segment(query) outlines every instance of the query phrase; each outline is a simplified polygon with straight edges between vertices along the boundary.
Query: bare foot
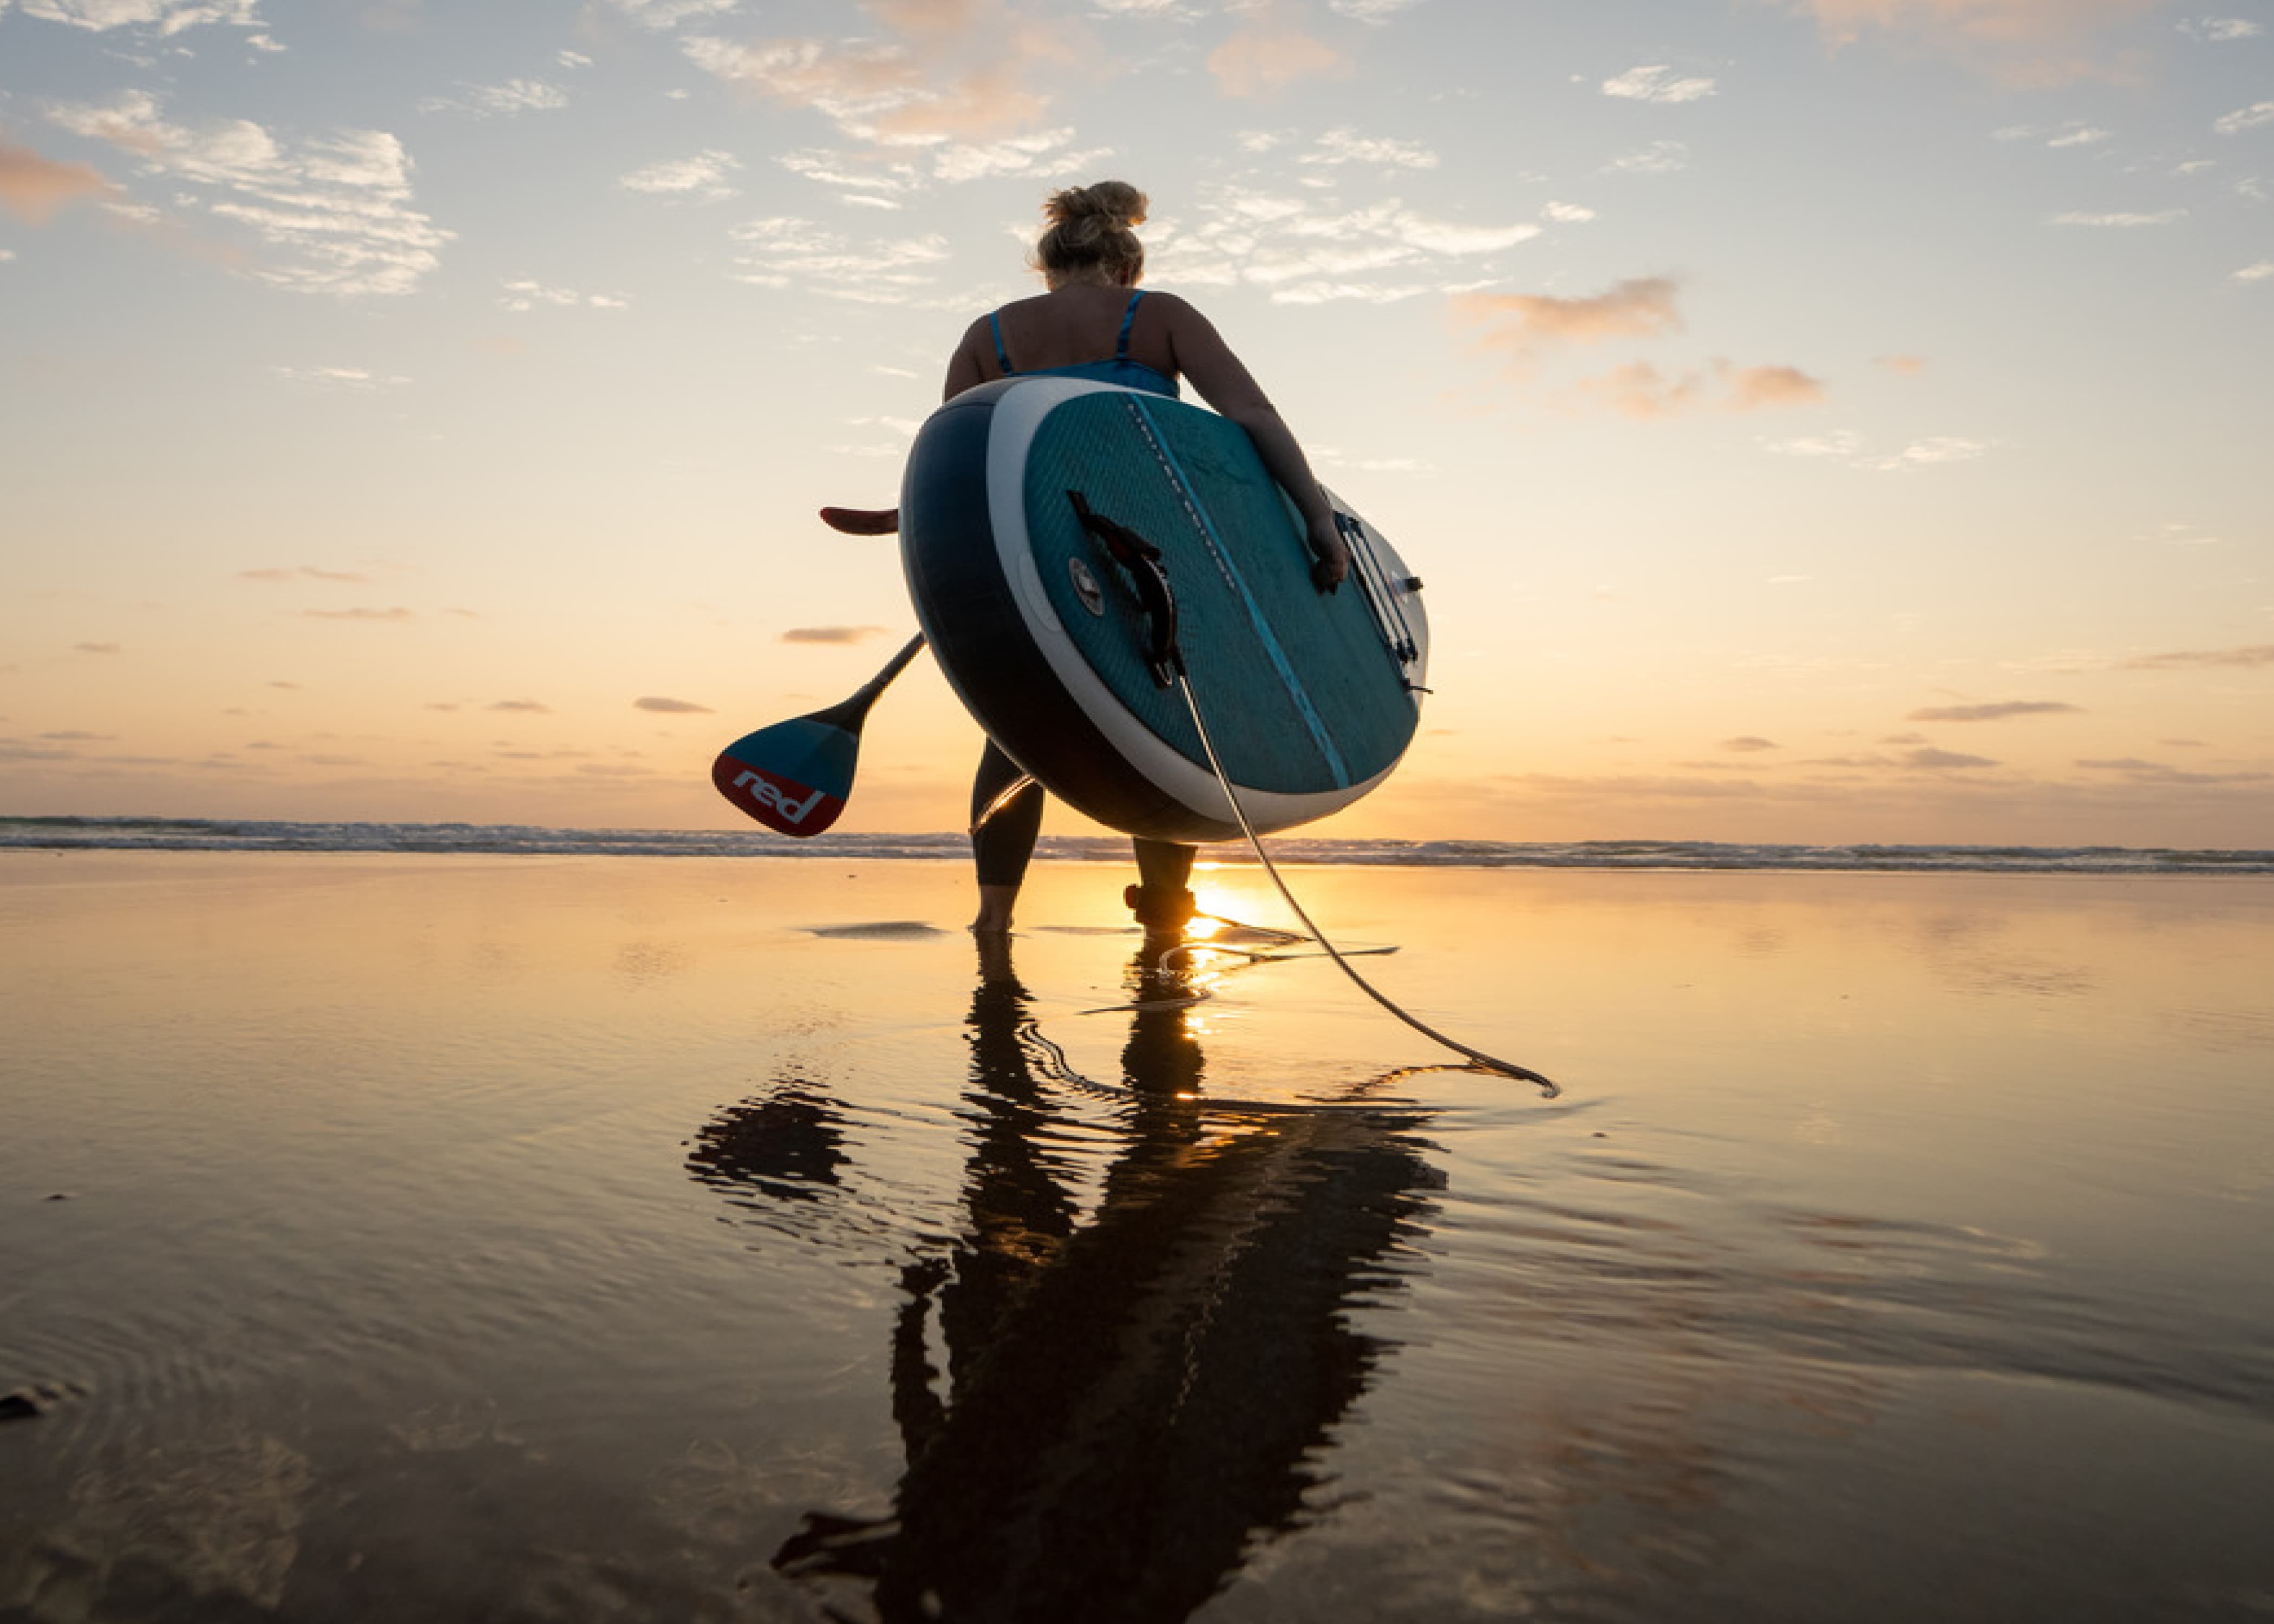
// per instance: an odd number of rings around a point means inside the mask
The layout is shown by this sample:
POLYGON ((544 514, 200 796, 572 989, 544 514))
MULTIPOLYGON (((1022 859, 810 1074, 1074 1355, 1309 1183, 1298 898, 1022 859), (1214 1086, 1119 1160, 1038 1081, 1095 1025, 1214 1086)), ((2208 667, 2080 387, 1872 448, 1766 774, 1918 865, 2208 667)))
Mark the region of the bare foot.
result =
POLYGON ((983 884, 978 887, 980 907, 969 929, 975 933, 1008 933, 1012 928, 1013 914, 1019 890, 1016 886, 983 884))

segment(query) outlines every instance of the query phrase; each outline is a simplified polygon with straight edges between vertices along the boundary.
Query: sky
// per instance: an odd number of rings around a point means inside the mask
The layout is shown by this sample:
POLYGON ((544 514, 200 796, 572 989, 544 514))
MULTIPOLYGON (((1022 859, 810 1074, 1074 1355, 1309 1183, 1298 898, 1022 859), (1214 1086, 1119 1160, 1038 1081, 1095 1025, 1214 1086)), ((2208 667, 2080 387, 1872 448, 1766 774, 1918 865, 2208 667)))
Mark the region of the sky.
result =
MULTIPOLYGON (((1276 402, 1326 481, 1394 540, 1428 584, 1434 693, 1398 773, 1318 831, 1365 838, 2268 846, 2274 834, 2274 4, 2240 0, 0 0, 0 812, 733 828, 707 768, 727 741, 849 694, 914 628, 892 542, 836 537, 812 516, 820 504, 885 505, 966 323, 1039 287, 1025 259, 1052 187, 1122 177, 1149 193, 1148 278, 1209 313, 1276 402)), ((846 830, 956 829, 980 736, 925 660, 872 713, 846 830)))

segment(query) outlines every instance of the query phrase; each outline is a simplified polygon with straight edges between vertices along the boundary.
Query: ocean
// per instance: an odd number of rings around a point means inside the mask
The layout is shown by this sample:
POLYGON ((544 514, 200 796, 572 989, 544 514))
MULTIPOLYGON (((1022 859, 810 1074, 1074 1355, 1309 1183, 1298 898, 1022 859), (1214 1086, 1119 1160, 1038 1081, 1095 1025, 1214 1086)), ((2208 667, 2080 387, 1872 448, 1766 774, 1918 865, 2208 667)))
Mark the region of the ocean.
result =
MULTIPOLYGON (((839 833, 797 842, 757 830, 663 830, 553 828, 537 825, 210 819, 127 816, 0 816, 0 849, 391 853, 920 861, 965 860, 969 850, 963 833, 839 833)), ((1276 861, 1301 865, 1466 868, 2133 875, 2242 875, 2274 873, 2274 849, 1860 844, 1818 846, 1638 839, 1562 842, 1365 839, 1273 837, 1267 845, 1276 861)), ((1128 848, 1120 836, 1044 836, 1037 854, 1061 861, 1118 861, 1128 848)), ((1210 848, 1209 859, 1235 866, 1253 861, 1241 847, 1227 845, 1210 848)))

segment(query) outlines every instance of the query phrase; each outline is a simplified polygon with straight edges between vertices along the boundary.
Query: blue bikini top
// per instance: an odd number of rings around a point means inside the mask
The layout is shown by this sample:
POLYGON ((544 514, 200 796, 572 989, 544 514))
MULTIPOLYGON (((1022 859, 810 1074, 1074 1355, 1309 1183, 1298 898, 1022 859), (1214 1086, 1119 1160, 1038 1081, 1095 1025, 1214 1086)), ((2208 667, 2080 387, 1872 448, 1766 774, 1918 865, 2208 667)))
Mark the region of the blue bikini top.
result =
POLYGON ((1134 317, 1144 291, 1133 292, 1125 311, 1112 358, 1020 373, 1012 366, 1004 341, 998 313, 990 313, 989 319, 1000 369, 1004 376, 1060 376, 1097 380, 1177 398, 1179 393, 1178 382, 1144 364, 1130 359, 1127 354, 1134 317))

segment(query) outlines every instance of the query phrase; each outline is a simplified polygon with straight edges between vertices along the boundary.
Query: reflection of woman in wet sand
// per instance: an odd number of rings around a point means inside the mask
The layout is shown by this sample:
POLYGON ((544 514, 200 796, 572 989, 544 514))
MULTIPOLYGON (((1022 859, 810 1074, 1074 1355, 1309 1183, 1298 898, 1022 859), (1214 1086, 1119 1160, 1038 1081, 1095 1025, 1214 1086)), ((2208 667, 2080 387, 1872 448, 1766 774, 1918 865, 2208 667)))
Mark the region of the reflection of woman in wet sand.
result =
POLYGON ((1327 1433, 1366 1387, 1381 1345, 1351 1328, 1345 1310, 1415 1212, 1434 1173, 1391 1124, 1339 1112, 1213 1120, 1175 1097, 1198 1086, 1203 1062, 1180 1008, 1138 1011, 1123 1061, 1137 1097, 1125 1148, 1086 1218, 1068 1166, 1053 1153, 1063 1122, 1044 1064, 1038 1077, 1028 994, 998 954, 998 974, 982 980, 969 1017, 973 1057, 965 1230, 944 1255, 908 1267, 892 1355, 893 1406, 908 1461, 892 1520, 877 1525, 815 1514, 773 1559, 790 1575, 873 1581, 876 1609, 886 1620, 1172 1620, 1186 1618, 1236 1572, 1254 1536, 1288 1529, 1321 1474, 1314 1461, 1327 1433), (936 1312, 949 1359, 944 1393, 926 1356, 926 1320, 936 1312))

